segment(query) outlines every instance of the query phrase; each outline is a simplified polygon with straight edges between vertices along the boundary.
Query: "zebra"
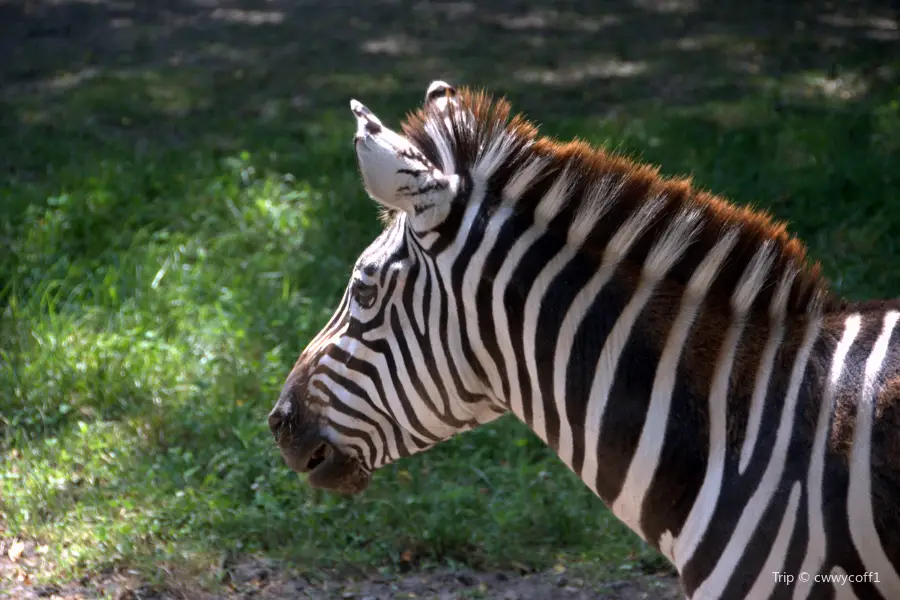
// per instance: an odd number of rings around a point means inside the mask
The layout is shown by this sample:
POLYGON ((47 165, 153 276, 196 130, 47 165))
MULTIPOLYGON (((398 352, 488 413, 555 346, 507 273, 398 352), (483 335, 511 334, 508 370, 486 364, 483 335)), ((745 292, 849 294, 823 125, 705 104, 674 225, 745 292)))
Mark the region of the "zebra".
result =
POLYGON ((835 293, 803 243, 769 213, 737 205, 682 178, 662 176, 657 167, 577 140, 565 142, 539 135, 537 126, 489 92, 435 81, 396 133, 356 99, 349 103, 357 125, 353 144, 363 188, 380 209, 384 230, 359 257, 331 321, 305 346, 267 419, 284 461, 313 487, 351 494, 365 491, 375 470, 510 413, 527 425, 622 522, 673 564, 686 599, 900 599, 900 300, 850 301, 835 293))

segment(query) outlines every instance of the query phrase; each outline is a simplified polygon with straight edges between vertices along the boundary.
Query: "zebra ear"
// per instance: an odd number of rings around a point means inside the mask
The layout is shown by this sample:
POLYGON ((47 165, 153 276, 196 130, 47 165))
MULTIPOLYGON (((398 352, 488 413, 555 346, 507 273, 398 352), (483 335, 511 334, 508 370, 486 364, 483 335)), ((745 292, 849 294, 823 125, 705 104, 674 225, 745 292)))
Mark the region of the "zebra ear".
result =
POLYGON ((358 101, 351 99, 351 110, 357 119, 357 130, 354 141, 358 165, 366 190, 372 198, 384 206, 406 212, 412 215, 419 215, 437 206, 448 206, 457 193, 460 180, 458 175, 446 175, 431 162, 406 138, 384 126, 376 116, 358 101))
MULTIPOLYGON (((447 133, 434 131, 435 134, 444 135, 460 128, 470 128, 473 124, 475 119, 473 113, 462 106, 456 89, 447 82, 440 80, 434 80, 428 87, 425 96, 424 106, 427 112, 436 112, 441 118, 447 133), (456 127, 452 126, 455 120, 456 127)), ((447 154, 443 154, 441 158, 445 161, 444 168, 448 165, 454 165, 455 159, 448 150, 447 154)))
POLYGON ((447 113, 447 109, 448 105, 452 104, 458 107, 457 92, 455 88, 446 82, 441 80, 434 80, 429 86, 426 92, 424 103, 426 107, 432 103, 441 113, 447 113))

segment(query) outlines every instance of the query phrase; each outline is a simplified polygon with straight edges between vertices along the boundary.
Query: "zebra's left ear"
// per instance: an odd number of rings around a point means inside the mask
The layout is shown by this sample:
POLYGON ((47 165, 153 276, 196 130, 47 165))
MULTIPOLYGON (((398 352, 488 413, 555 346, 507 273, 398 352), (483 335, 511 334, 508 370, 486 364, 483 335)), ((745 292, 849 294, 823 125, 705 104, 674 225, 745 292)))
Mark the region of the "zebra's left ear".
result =
POLYGON ((456 90, 453 86, 446 82, 441 80, 433 80, 426 91, 424 103, 426 107, 432 105, 441 113, 446 115, 449 114, 449 106, 453 104, 458 111, 460 108, 456 90))
POLYGON ((406 138, 384 126, 376 116, 358 101, 351 99, 351 110, 357 119, 357 130, 354 141, 358 165, 366 190, 373 199, 387 207, 400 210, 415 216, 420 215, 431 209, 442 206, 448 206, 457 193, 460 182, 458 174, 446 175, 431 162, 406 138))

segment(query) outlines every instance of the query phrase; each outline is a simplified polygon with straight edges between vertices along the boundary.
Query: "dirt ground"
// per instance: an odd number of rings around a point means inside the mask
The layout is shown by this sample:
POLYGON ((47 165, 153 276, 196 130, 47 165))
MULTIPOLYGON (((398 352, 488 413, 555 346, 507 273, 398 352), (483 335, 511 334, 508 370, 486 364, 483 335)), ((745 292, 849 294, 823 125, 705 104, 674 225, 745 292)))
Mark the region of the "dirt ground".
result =
MULTIPOLYGON (((139 76, 150 72, 183 79, 199 98, 187 103, 161 103, 146 106, 147 126, 140 133, 171 142, 173 130, 201 130, 215 112, 217 135, 240 140, 242 128, 262 121, 284 123, 313 118, 323 108, 345 107, 348 98, 358 93, 377 105, 396 97, 420 96, 432 78, 493 87, 525 98, 523 107, 543 116, 570 113, 602 116, 626 110, 633 99, 652 97, 670 103, 735 99, 751 87, 798 77, 805 69, 838 69, 876 86, 882 74, 864 58, 897 51, 897 15, 890 2, 723 3, 697 0, 525 1, 499 0, 480 7, 473 2, 257 0, 161 0, 154 2, 124 2, 117 0, 0 0, 0 106, 30 106, 30 113, 65 114, 68 100, 96 79, 108 75, 139 76)), ((678 587, 670 576, 642 575, 596 587, 566 573, 548 572, 530 574, 444 570, 410 573, 397 577, 303 579, 274 563, 250 558, 229 567, 224 596, 206 596, 192 582, 172 581, 152 586, 127 573, 104 573, 56 587, 39 587, 26 578, 24 567, 36 559, 33 544, 11 561, 6 543, 0 559, 0 598, 117 598, 121 599, 206 598, 449 598, 663 600, 678 598, 678 587)), ((91 126, 118 127, 116 115, 90 114, 91 126)))
POLYGON ((290 598, 358 600, 381 600, 411 598, 450 600, 466 598, 496 598, 506 600, 673 600, 680 598, 678 585, 669 576, 640 575, 596 584, 562 570, 524 574, 512 572, 483 572, 472 570, 431 569, 392 576, 340 576, 321 574, 314 579, 292 574, 289 568, 265 558, 246 557, 235 563, 224 566, 223 591, 213 594, 202 591, 192 581, 177 581, 165 576, 163 584, 149 584, 126 572, 101 573, 61 585, 36 585, 25 575, 38 561, 33 543, 26 543, 21 555, 13 562, 8 555, 11 542, 0 543, 0 599, 31 600, 42 598, 62 600, 81 600, 105 598, 120 600, 235 600, 239 599, 282 600, 290 598))

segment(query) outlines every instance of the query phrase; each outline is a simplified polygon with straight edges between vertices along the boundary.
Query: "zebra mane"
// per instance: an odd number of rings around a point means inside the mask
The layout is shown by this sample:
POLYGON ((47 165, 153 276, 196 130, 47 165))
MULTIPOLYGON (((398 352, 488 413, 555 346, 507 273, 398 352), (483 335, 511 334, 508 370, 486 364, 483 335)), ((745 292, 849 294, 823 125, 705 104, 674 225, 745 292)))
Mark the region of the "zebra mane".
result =
POLYGON ((651 222, 626 254, 626 263, 642 265, 655 241, 678 230, 685 214, 692 211, 700 224, 696 237, 665 277, 685 286, 702 261, 725 235, 737 236, 728 259, 709 288, 709 297, 729 298, 741 283, 744 271, 767 263, 766 277, 750 309, 766 312, 781 281, 788 280, 790 292, 782 309, 789 315, 835 310, 845 302, 832 293, 818 262, 809 261, 805 245, 787 232, 785 223, 774 220, 768 212, 738 206, 719 196, 693 186, 690 178, 666 178, 656 166, 640 163, 579 140, 564 142, 538 135, 538 127, 520 114, 513 114, 505 98, 495 99, 483 91, 460 88, 455 103, 442 110, 432 102, 408 116, 401 130, 432 162, 446 173, 467 174, 487 190, 487 202, 510 207, 580 247, 583 252, 600 260, 614 233, 636 212, 656 210, 651 222))

